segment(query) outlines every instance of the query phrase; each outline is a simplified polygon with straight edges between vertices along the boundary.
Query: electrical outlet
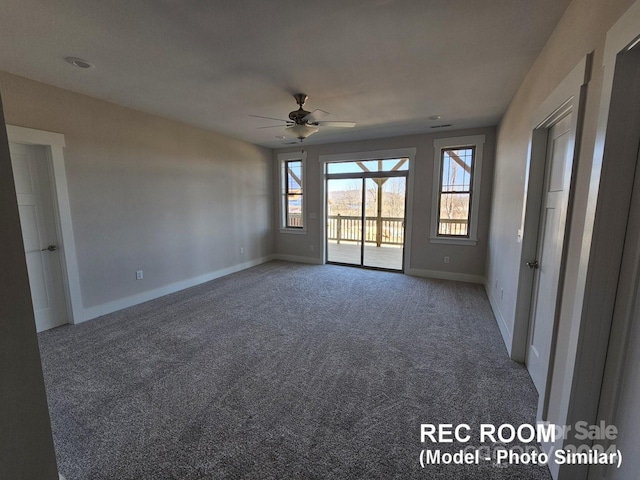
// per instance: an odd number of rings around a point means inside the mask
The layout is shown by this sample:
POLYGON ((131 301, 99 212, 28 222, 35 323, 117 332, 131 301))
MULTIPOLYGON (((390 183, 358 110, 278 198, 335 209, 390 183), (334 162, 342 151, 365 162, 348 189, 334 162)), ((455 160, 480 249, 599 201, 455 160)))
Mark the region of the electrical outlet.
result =
POLYGON ((503 298, 503 294, 504 292, 502 288, 500 291, 500 300, 504 299, 503 298))
POLYGON ((143 278, 143 270, 140 270, 136 271, 136 280, 142 280, 143 278))
POLYGON ((314 250, 314 245, 310 244, 312 245, 309 245, 309 249, 312 253, 314 250))
POLYGON ((498 286, 498 280, 496 279, 494 283, 494 290, 497 290, 498 286))
POLYGON ((449 256, 445 256, 444 258, 444 262, 445 264, 449 264, 450 262, 450 258, 449 256))
POLYGON ((240 254, 244 254, 244 247, 240 247, 240 254))

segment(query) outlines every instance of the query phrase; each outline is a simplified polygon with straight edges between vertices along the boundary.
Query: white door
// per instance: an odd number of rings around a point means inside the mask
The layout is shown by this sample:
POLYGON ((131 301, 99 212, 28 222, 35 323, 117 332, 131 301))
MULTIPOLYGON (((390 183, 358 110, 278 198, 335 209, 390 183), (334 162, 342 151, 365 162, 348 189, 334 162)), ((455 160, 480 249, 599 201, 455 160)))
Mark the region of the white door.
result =
POLYGON ((572 144, 574 137, 571 127, 571 114, 568 114, 549 129, 542 203, 537 251, 537 259, 529 264, 535 271, 526 363, 528 369, 539 394, 544 391, 546 383, 557 298, 560 266, 565 229, 566 215, 570 185, 573 150, 572 144))
POLYGON ((36 328, 38 332, 68 323, 68 318, 65 299, 56 225, 56 220, 52 197, 51 180, 48 160, 43 147, 11 143, 10 149, 27 265, 36 323, 36 328))

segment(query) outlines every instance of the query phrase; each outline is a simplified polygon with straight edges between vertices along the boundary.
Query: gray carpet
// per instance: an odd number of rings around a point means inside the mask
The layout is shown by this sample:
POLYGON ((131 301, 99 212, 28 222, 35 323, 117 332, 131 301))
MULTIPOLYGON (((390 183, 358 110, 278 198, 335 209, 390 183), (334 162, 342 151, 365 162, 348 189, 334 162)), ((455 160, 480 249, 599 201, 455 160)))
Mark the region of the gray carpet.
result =
MULTIPOLYGON (((67 480, 119 479, 549 479, 546 466, 432 466, 420 469, 420 423, 534 423, 537 395, 524 367, 509 360, 482 286, 416 278, 410 276, 335 266, 313 266, 282 262, 272 262, 76 326, 67 326, 39 334, 39 338, 59 468, 67 480)), ((443 450, 454 451, 465 446, 457 444, 443 450)))

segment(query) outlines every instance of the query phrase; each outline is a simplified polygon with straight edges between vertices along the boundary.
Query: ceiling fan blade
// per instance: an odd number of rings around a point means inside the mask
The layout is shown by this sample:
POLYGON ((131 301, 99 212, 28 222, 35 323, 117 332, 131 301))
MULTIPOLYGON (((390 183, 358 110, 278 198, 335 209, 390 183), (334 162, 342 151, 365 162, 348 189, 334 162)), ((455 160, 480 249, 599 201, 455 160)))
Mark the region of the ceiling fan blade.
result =
POLYGON ((327 127, 348 128, 351 128, 356 126, 356 122, 340 121, 321 121, 317 122, 313 122, 312 125, 316 126, 327 127))
POLYGON ((317 109, 312 112, 308 114, 302 119, 304 122, 313 123, 326 116, 330 113, 322 110, 317 109))
POLYGON ((289 125, 270 125, 272 126, 267 126, 257 127, 257 129, 277 128, 285 128, 289 125))
POLYGON ((251 117, 258 118, 267 119, 284 122, 289 123, 293 123, 289 120, 281 119, 270 117, 254 115, 248 115, 251 117))

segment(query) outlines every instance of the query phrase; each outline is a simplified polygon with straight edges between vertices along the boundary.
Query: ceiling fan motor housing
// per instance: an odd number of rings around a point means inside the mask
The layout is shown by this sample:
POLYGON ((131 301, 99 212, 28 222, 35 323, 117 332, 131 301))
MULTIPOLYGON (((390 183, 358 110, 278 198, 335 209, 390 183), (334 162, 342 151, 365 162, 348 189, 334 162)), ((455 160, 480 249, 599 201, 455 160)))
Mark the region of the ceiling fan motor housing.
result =
POLYGON ((311 113, 303 109, 303 107, 309 97, 303 93, 297 93, 293 95, 295 100, 298 105, 299 105, 299 109, 289 113, 289 118, 293 121, 298 125, 304 125, 307 123, 302 119, 311 113))
POLYGON ((301 106, 298 110, 290 112, 289 114, 289 118, 297 124, 299 125, 303 125, 306 123, 303 119, 311 112, 306 111, 301 106))

